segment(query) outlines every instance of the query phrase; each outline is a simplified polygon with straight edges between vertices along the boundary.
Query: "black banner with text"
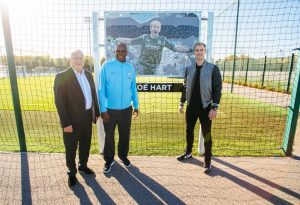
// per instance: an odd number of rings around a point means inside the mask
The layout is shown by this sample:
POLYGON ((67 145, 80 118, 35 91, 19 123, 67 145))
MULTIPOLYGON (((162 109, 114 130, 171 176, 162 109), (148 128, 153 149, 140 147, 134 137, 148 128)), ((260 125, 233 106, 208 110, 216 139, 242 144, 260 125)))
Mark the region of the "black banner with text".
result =
POLYGON ((138 92, 181 92, 182 90, 183 84, 181 83, 137 83, 137 88, 138 92))

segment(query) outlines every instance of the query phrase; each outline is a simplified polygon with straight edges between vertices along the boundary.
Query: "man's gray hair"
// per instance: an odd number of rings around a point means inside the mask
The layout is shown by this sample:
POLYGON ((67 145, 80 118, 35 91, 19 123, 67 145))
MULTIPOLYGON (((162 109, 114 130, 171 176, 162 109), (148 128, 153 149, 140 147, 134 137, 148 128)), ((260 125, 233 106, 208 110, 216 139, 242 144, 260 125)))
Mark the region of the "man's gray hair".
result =
POLYGON ((81 54, 84 58, 84 55, 82 51, 81 50, 77 50, 72 52, 70 57, 74 56, 76 54, 81 54))

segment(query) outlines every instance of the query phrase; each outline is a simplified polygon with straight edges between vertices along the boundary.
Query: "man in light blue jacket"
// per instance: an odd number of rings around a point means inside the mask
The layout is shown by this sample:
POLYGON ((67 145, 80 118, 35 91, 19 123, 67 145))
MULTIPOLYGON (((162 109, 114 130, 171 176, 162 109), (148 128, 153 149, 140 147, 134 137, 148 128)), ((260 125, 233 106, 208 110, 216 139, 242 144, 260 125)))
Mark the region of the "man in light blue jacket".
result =
POLYGON ((135 70, 130 63, 126 62, 127 48, 125 44, 121 43, 116 46, 115 55, 116 58, 103 64, 101 71, 99 83, 99 94, 101 117, 103 120, 105 135, 105 142, 103 155, 106 162, 103 170, 104 174, 110 172, 111 167, 114 163, 115 146, 114 135, 116 126, 118 126, 119 136, 118 151, 118 155, 126 167, 130 167, 131 164, 127 157, 128 156, 131 121, 132 115, 137 118, 138 114, 138 98, 136 84, 136 75, 135 70), (132 110, 132 105, 133 103, 134 110, 132 110))

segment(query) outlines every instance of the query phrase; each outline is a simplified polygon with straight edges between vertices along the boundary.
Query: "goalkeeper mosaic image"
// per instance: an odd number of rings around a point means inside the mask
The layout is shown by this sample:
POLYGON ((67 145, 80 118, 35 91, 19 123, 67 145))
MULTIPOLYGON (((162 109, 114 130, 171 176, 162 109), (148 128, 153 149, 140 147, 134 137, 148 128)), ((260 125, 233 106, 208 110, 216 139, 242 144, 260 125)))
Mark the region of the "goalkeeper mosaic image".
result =
POLYGON ((184 68, 190 65, 194 61, 193 52, 193 46, 199 39, 200 13, 150 13, 146 12, 136 13, 125 13, 107 12, 105 13, 106 37, 106 59, 110 60, 114 57, 114 53, 115 44, 120 43, 124 43, 128 45, 128 54, 127 59, 135 67, 137 74, 142 75, 175 76, 183 76, 184 68))

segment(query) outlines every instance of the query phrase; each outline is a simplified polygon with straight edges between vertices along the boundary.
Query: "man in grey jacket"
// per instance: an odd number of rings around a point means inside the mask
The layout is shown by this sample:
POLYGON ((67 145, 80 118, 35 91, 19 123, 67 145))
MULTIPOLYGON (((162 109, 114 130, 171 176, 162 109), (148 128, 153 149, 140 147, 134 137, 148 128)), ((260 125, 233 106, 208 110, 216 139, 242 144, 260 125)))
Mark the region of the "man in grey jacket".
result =
POLYGON ((205 154, 204 167, 204 172, 209 173, 211 169, 212 143, 211 133, 212 121, 217 115, 217 109, 221 99, 222 81, 221 75, 219 69, 216 65, 209 63, 205 61, 206 47, 204 43, 200 42, 195 44, 194 48, 194 52, 196 63, 187 68, 185 72, 184 85, 180 101, 179 112, 183 114, 183 106, 186 100, 187 101, 186 118, 186 148, 184 154, 176 158, 180 161, 188 159, 192 157, 192 150, 194 139, 194 129, 198 118, 199 118, 204 139, 205 154))

